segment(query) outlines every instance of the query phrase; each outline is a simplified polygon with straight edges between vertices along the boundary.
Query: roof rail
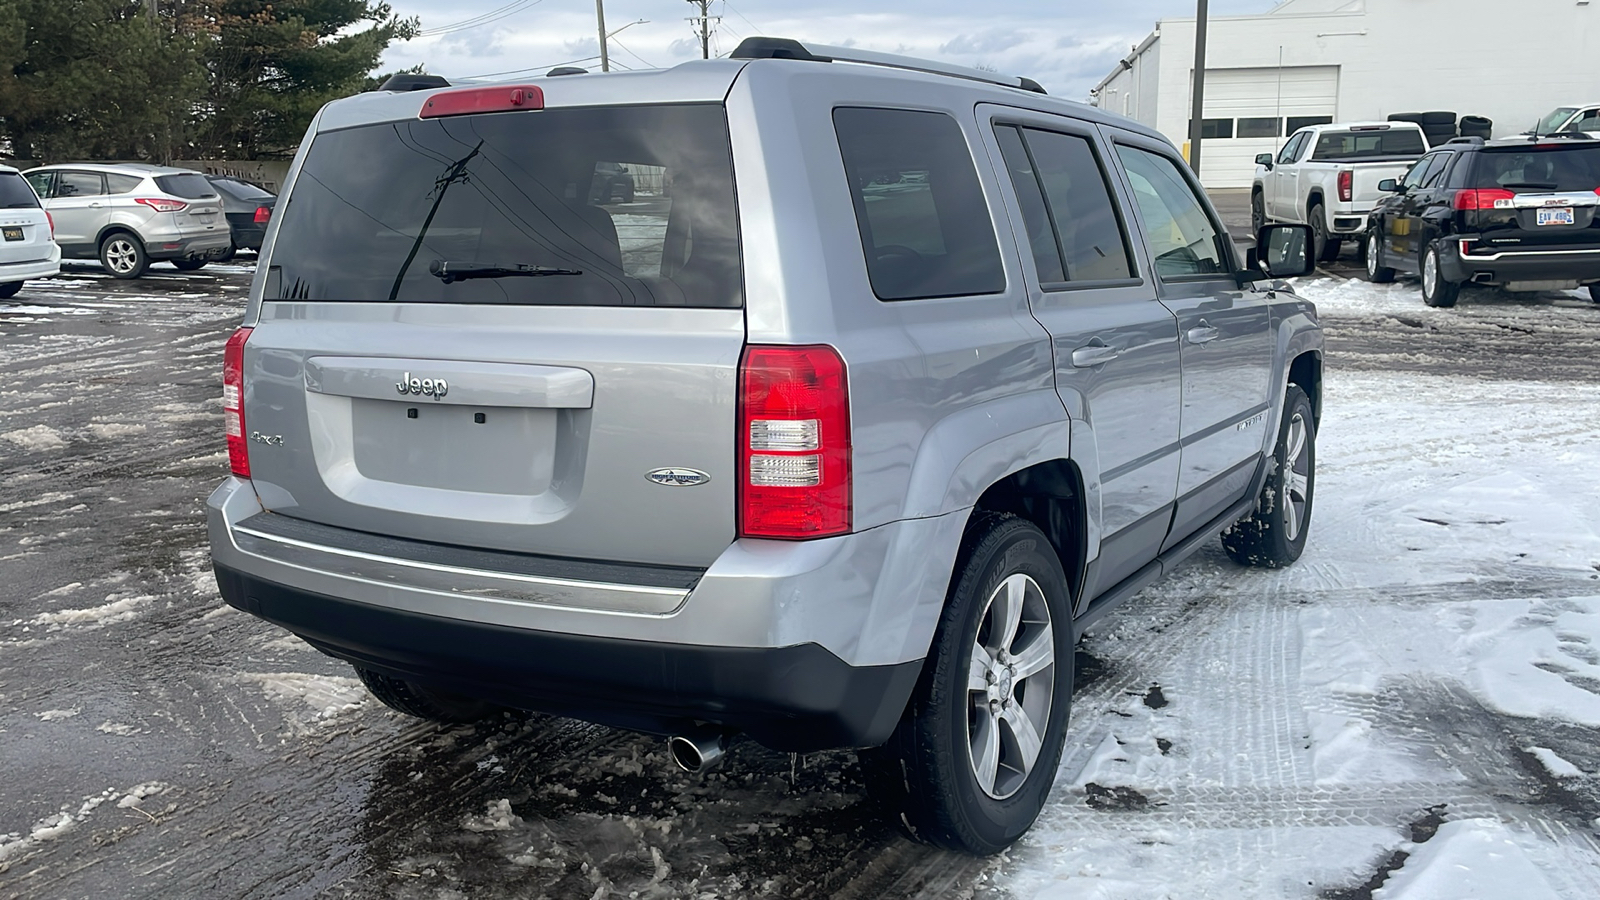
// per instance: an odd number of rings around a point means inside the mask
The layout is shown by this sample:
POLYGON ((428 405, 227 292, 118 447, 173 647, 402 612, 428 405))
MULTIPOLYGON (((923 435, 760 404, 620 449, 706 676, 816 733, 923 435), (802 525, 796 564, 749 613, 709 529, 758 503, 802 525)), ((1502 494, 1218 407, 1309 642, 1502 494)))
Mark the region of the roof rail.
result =
POLYGON ((745 38, 729 57, 733 59, 784 59, 823 62, 845 62, 879 66, 954 77, 1045 94, 1044 88, 1035 81, 1025 77, 1005 76, 973 68, 904 56, 842 47, 801 43, 792 39, 763 37, 745 38))

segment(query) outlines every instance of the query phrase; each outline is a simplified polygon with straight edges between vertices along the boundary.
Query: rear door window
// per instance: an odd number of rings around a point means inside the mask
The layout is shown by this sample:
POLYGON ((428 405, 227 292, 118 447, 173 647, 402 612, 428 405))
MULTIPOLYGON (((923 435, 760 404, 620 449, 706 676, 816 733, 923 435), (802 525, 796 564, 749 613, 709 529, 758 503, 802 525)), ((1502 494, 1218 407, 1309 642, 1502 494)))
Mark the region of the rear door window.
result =
POLYGON ((1520 192, 1588 192, 1600 190, 1600 145, 1504 150, 1496 148, 1478 152, 1472 177, 1475 188, 1502 188, 1520 192))
POLYGON ((65 171, 58 173, 55 197, 61 198, 105 195, 104 180, 102 174, 90 172, 65 171))
POLYGON ((1442 152, 1434 155, 1427 169, 1422 173, 1420 186, 1425 189, 1433 188, 1438 186, 1453 154, 1448 152, 1442 152))
POLYGON ((267 280, 268 297, 333 301, 542 305, 739 307, 743 297, 731 151, 725 111, 714 105, 649 106, 559 109, 408 120, 322 133, 312 142, 291 196, 286 198, 267 280))
POLYGON ((1135 275, 1130 254, 1103 169, 1090 143, 1082 137, 1034 129, 1024 129, 1023 133, 1045 191, 1069 281, 1094 281, 1128 279, 1135 275))
POLYGON ((19 174, 11 172, 0 172, 0 209, 20 209, 37 208, 39 204, 34 192, 19 174))
POLYGON ((1001 293, 1006 287, 994 226, 966 139, 955 119, 944 113, 866 108, 835 109, 834 120, 873 292, 884 301, 1001 293))
POLYGON ((1206 213, 1189 182, 1172 159, 1138 148, 1119 144, 1117 148, 1144 224, 1146 241, 1157 273, 1167 279, 1195 276, 1211 276, 1228 272, 1228 266, 1220 231, 1206 213))

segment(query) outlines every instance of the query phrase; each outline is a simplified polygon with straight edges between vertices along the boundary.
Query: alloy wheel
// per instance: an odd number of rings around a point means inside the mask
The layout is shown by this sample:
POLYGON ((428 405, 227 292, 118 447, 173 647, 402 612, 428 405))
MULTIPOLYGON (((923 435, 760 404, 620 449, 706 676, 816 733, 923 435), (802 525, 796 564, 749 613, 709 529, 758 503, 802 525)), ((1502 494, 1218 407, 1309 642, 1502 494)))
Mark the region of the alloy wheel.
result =
POLYGON ((1377 276, 1377 271, 1379 267, 1379 241, 1374 233, 1368 237, 1366 255, 1366 266, 1369 279, 1375 281, 1377 276))
POLYGON ((1284 480, 1286 499, 1284 506, 1284 536, 1291 542, 1297 539, 1302 528, 1308 501, 1310 479, 1307 424, 1302 414, 1296 411, 1289 424, 1285 464, 1288 470, 1284 480))
POLYGON ((1055 682, 1055 643, 1050 612, 1040 585, 1027 575, 1018 573, 1003 580, 988 598, 971 651, 968 678, 968 738, 972 770, 982 791, 994 800, 1006 799, 1021 789, 1039 758, 1052 707, 1055 682))
POLYGON ((1439 276, 1437 255, 1431 251, 1425 255, 1422 274, 1423 291, 1426 298, 1434 298, 1437 294, 1439 276))
POLYGON ((137 258, 137 250, 127 239, 118 237, 112 239, 107 246, 105 254, 105 261, 115 273, 123 274, 133 271, 137 258))

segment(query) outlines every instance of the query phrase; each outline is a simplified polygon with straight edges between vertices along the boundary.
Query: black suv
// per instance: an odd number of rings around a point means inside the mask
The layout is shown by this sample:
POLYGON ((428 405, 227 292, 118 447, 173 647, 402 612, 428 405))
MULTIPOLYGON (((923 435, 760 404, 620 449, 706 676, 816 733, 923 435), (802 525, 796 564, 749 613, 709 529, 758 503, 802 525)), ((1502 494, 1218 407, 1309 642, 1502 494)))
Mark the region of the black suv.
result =
POLYGON ((1600 141, 1577 135, 1526 136, 1487 142, 1477 138, 1457 138, 1422 157, 1398 183, 1386 179, 1379 187, 1392 194, 1373 211, 1366 241, 1367 278, 1379 284, 1392 281, 1397 271, 1420 275, 1425 303, 1438 307, 1454 306, 1462 283, 1495 285, 1513 291, 1570 290, 1587 285, 1590 296, 1600 303, 1600 141))

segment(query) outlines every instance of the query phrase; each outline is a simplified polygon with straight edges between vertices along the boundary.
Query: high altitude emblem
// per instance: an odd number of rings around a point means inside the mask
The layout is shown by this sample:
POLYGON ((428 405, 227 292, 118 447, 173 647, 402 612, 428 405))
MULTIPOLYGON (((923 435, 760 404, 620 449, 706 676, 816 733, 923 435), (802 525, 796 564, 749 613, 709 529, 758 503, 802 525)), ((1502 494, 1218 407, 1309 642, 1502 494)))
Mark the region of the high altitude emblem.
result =
POLYGON ((709 481, 711 477, 708 473, 696 469, 675 467, 667 467, 650 471, 645 475, 648 479, 655 483, 667 486, 695 486, 703 484, 709 481))

